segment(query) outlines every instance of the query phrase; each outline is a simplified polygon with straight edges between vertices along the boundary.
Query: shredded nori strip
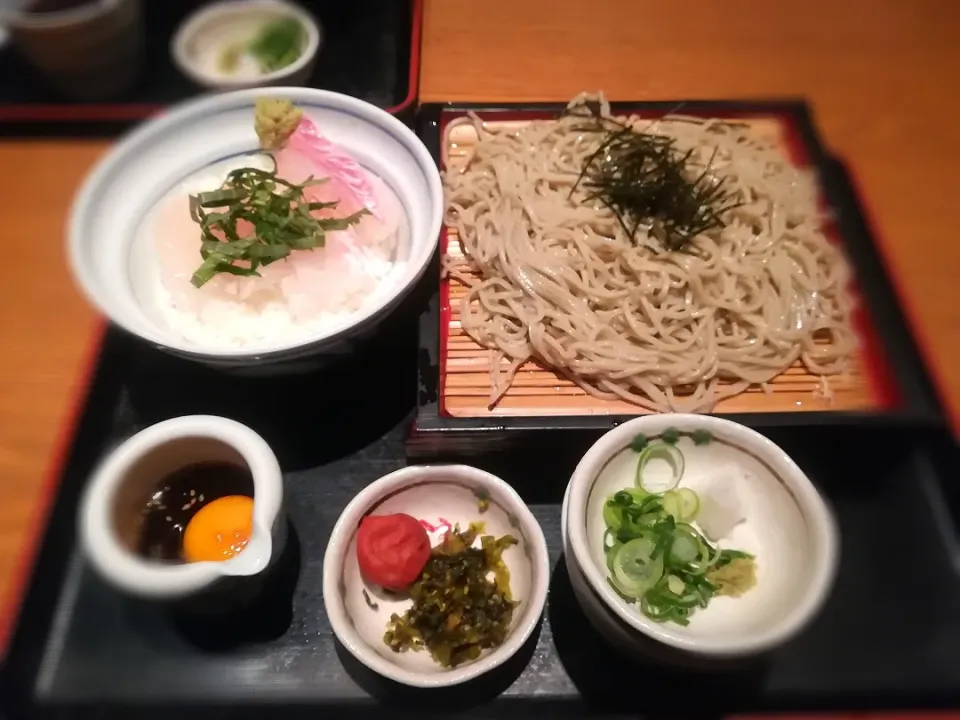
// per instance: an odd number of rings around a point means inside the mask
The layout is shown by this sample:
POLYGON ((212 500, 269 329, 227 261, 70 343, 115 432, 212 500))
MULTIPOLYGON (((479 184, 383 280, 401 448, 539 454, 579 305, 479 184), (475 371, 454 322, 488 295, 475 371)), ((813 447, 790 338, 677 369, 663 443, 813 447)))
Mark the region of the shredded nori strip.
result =
POLYGON ((634 241, 641 226, 649 226, 650 234, 659 239, 668 251, 682 251, 696 235, 724 225, 723 215, 741 204, 733 198, 724 178, 717 178, 710 171, 713 161, 712 157, 703 171, 696 175, 691 168, 692 149, 684 152, 678 149, 672 137, 640 131, 615 119, 601 116, 597 107, 577 108, 567 114, 584 117, 587 122, 575 130, 604 135, 599 147, 585 162, 571 195, 580 187, 585 191, 587 200, 597 200, 613 213, 629 237, 634 241))
POLYGON ((383 641, 396 652, 426 648, 442 667, 453 667, 478 658, 483 650, 497 647, 506 641, 515 605, 511 595, 508 570, 502 559, 503 551, 518 541, 509 535, 498 538, 481 536, 481 548, 471 547, 478 533, 478 526, 472 525, 465 533, 456 529, 448 534, 442 544, 435 548, 419 578, 409 590, 414 605, 402 616, 393 614, 383 641))
POLYGON ((360 221, 369 212, 364 209, 345 217, 315 217, 312 213, 319 210, 336 208, 337 202, 308 202, 303 194, 307 188, 323 183, 326 179, 309 179, 296 185, 276 176, 276 172, 243 167, 231 172, 220 189, 190 196, 191 218, 200 225, 202 233, 200 251, 203 263, 193 274, 191 281, 198 289, 220 272, 243 276, 259 276, 258 268, 287 257, 293 250, 310 250, 324 246, 327 232, 343 230, 360 221), (249 223, 253 231, 242 230, 244 222, 249 223))

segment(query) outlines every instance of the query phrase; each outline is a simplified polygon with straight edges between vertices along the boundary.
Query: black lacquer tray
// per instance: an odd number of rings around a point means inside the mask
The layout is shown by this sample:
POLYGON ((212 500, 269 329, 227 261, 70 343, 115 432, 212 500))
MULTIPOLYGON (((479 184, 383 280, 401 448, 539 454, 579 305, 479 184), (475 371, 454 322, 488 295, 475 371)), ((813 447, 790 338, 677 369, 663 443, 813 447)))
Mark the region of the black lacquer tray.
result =
POLYGON ((349 499, 370 481, 406 463, 405 437, 416 406, 417 322, 432 288, 428 281, 354 358, 306 377, 252 380, 229 377, 165 355, 112 328, 106 331, 28 582, 2 673, 2 706, 8 718, 192 718, 305 717, 363 717, 566 718, 624 718, 655 714, 720 715, 730 712, 948 707, 960 705, 960 558, 953 513, 960 503, 952 484, 960 468, 956 446, 943 430, 905 430, 888 427, 831 426, 764 429, 809 473, 836 509, 842 536, 842 562, 834 592, 819 618, 793 643, 751 664, 707 674, 642 665, 619 656, 594 632, 575 601, 560 553, 559 502, 581 448, 564 444, 529 449, 523 462, 491 453, 471 460, 511 481, 532 508, 549 541, 553 571, 548 605, 540 630, 511 663, 471 684, 442 691, 414 691, 386 682, 362 668, 334 641, 321 598, 322 557, 332 526, 349 499), (287 580, 294 588, 292 605, 269 605, 231 641, 249 644, 220 650, 202 629, 185 631, 158 607, 119 596, 93 576, 75 549, 75 514, 79 494, 94 464, 115 442, 158 420, 190 413, 221 414, 249 424, 272 444, 284 469, 291 538, 287 580))
MULTIPOLYGON (((887 271, 884 260, 845 167, 827 152, 818 136, 809 106, 801 101, 668 101, 611 103, 614 114, 640 113, 650 118, 680 109, 685 114, 778 125, 784 151, 799 165, 811 169, 820 181, 822 201, 831 214, 830 235, 842 248, 853 269, 857 307, 854 322, 861 341, 858 370, 872 397, 846 406, 841 401, 812 410, 797 411, 792 405, 806 404, 813 393, 789 393, 776 409, 769 407, 767 392, 736 398, 737 409, 718 409, 715 413, 756 428, 837 426, 928 427, 939 425, 943 417, 938 398, 887 271)), ((634 415, 612 414, 597 403, 584 412, 571 412, 572 405, 552 405, 562 388, 551 386, 569 381, 532 370, 538 377, 519 390, 513 402, 527 405, 527 409, 490 410, 485 401, 490 386, 485 368, 476 369, 486 351, 462 339, 453 309, 456 302, 449 284, 442 283, 421 320, 418 410, 410 451, 420 457, 502 452, 514 448, 522 455, 530 443, 555 444, 559 441, 582 445, 634 415), (536 412, 539 402, 546 411, 536 412)), ((470 112, 477 112, 485 122, 518 122, 559 116, 562 104, 433 104, 421 106, 416 130, 440 165, 447 125, 470 112)), ((441 254, 448 241, 445 233, 440 239, 441 254)), ((440 277, 439 260, 432 272, 436 279, 440 277)))
MULTIPOLYGON (((204 4, 198 0, 150 0, 144 3, 147 43, 147 67, 140 85, 126 96, 107 102, 76 102, 63 99, 52 93, 9 43, 0 50, 0 135, 29 137, 58 135, 75 136, 113 136, 169 105, 203 92, 174 66, 169 50, 170 41, 182 18, 204 4)), ((316 67, 307 85, 351 95, 396 113, 404 120, 412 119, 419 75, 422 0, 303 0, 302 4, 322 23, 324 36, 316 67)))

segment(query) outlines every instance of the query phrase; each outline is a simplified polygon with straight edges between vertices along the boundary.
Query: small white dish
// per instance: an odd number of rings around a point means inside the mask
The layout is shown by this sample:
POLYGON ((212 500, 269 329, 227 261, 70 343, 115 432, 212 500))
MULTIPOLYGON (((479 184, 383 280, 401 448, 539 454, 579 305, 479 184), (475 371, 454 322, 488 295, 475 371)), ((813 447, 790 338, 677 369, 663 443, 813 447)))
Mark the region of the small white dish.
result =
POLYGON ((410 466, 386 475, 368 486, 351 501, 335 525, 323 562, 323 595, 327 613, 337 638, 357 660, 381 675, 402 684, 423 688, 451 686, 469 681, 502 664, 522 647, 538 624, 546 601, 550 571, 547 545, 539 524, 514 489, 492 474, 464 465, 410 466), (510 533, 520 542, 504 552, 503 559, 510 571, 512 596, 520 604, 514 610, 510 634, 501 646, 485 652, 478 660, 447 669, 434 662, 427 651, 394 653, 382 640, 392 613, 402 615, 412 602, 407 599, 392 599, 364 581, 356 561, 356 533, 362 518, 369 514, 389 514, 403 512, 437 529, 430 533, 432 543, 437 545, 449 527, 467 528, 471 522, 483 521, 485 534, 500 536, 510 533), (489 508, 480 513, 479 498, 488 498, 489 508), (364 590, 379 607, 371 608, 364 596, 364 590))
POLYGON ((267 368, 350 351, 350 340, 373 332, 378 324, 410 292, 425 271, 435 251, 443 214, 442 186, 436 163, 418 137, 398 119, 371 104, 342 94, 307 88, 284 87, 251 89, 211 95, 182 104, 141 125, 107 152, 84 181, 74 200, 67 227, 67 246, 72 275, 89 302, 118 326, 169 353, 226 370, 267 368), (253 122, 255 101, 260 98, 286 98, 304 112, 327 138, 347 151, 359 164, 384 181, 398 198, 405 215, 395 261, 383 285, 355 312, 346 314, 318 330, 265 343, 236 347, 211 347, 190 341, 164 320, 159 291, 160 277, 148 217, 161 200, 188 178, 228 160, 257 151, 259 144, 253 122))
POLYGON ((570 584, 577 602, 589 623, 609 645, 628 657, 643 663, 653 662, 689 669, 717 667, 716 661, 684 652, 668 646, 638 632, 620 619, 593 590, 576 561, 574 553, 567 538, 566 523, 568 508, 569 484, 563 502, 561 516, 561 530, 565 566, 570 584))
POLYGON ((816 614, 831 590, 838 562, 839 537, 832 513, 809 479, 783 451, 759 433, 731 421, 708 416, 677 414, 660 414, 636 418, 608 432, 595 443, 579 463, 571 478, 565 503, 564 534, 575 561, 593 593, 627 627, 677 650, 714 658, 732 658, 761 653, 782 644, 799 632, 816 614), (618 490, 633 486, 638 456, 629 445, 638 433, 652 439, 671 428, 686 432, 705 430, 713 436, 711 442, 697 446, 686 436, 676 445, 684 455, 685 469, 680 484, 701 493, 714 482, 736 482, 746 518, 718 543, 721 548, 739 549, 756 555, 758 584, 740 598, 715 597, 707 607, 694 613, 688 626, 656 622, 644 616, 638 605, 626 602, 608 585, 603 543, 605 524, 602 516, 604 500, 618 490))
POLYGON ((638 648, 635 633, 617 618, 592 591, 587 580, 577 564, 567 536, 567 519, 570 488, 568 484, 561 510, 561 531, 565 565, 572 590, 584 614, 590 623, 610 645, 631 657, 642 658, 648 657, 638 648))
POLYGON ((291 85, 305 84, 312 73, 322 42, 322 34, 319 24, 308 12, 298 5, 280 0, 227 0, 207 5, 186 18, 177 30, 171 43, 171 53, 178 68, 194 82, 206 88, 227 90, 278 84, 291 85), (238 58, 240 65, 236 73, 228 73, 219 68, 221 54, 230 48, 247 44, 266 23, 289 17, 298 20, 304 28, 305 38, 301 53, 293 63, 276 71, 264 73, 252 65, 252 58, 244 56, 238 58), (249 61, 251 68, 244 67, 249 61))
POLYGON ((97 573, 113 586, 126 593, 152 599, 177 599, 204 591, 223 578, 255 575, 265 570, 282 549, 285 527, 281 512, 283 493, 282 474, 276 457, 267 443, 250 428, 228 418, 198 415, 179 417, 150 426, 125 441, 108 455, 93 474, 81 500, 78 519, 81 547, 97 573), (243 552, 227 560, 216 562, 169 563, 145 559, 134 552, 140 514, 163 479, 176 470, 201 462, 226 462, 246 467, 251 474, 254 489, 253 532, 243 552))

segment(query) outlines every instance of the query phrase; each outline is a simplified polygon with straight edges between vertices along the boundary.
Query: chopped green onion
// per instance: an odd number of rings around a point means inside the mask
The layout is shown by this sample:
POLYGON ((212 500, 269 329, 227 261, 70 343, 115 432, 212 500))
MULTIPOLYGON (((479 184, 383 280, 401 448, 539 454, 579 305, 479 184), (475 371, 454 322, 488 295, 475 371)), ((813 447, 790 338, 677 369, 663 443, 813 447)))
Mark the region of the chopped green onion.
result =
POLYGON ((671 549, 670 560, 680 565, 684 565, 693 561, 697 558, 700 552, 700 547, 697 536, 687 533, 679 532, 674 535, 671 549))
POLYGON ((615 536, 622 524, 623 510, 620 506, 613 504, 610 500, 603 504, 603 518, 608 530, 615 536))
POLYGON ((648 440, 646 436, 642 434, 637 434, 633 439, 630 444, 631 449, 638 453, 642 452, 642 450, 648 445, 648 440))
POLYGON ((682 488, 676 491, 678 502, 678 519, 689 522, 694 520, 699 513, 700 505, 699 497, 692 489, 686 488, 682 488))
POLYGON ((640 454, 637 467, 635 485, 646 492, 662 492, 674 488, 679 482, 684 470, 684 459, 682 454, 675 446, 660 442, 649 444, 640 454), (671 477, 660 487, 653 487, 649 479, 644 474, 648 464, 654 460, 663 460, 671 467, 671 477))
MULTIPOLYGON (((716 584, 710 580, 713 572, 736 559, 752 559, 752 555, 736 550, 722 550, 711 545, 692 523, 698 513, 701 501, 691 488, 675 489, 685 471, 682 452, 661 435, 660 441, 649 442, 644 438, 636 473, 636 487, 620 490, 608 497, 603 507, 603 516, 606 527, 603 541, 605 560, 609 574, 607 580, 616 593, 627 602, 639 604, 641 611, 652 620, 687 625, 693 612, 706 607, 717 593, 731 594, 718 574, 716 584), (646 468, 654 460, 664 460, 670 468, 669 480, 656 484, 669 486, 658 492, 652 491, 646 468)), ((678 436, 688 434, 678 431, 678 436)))
POLYGON ((640 595, 655 584, 663 574, 664 565, 663 558, 653 556, 655 545, 649 540, 641 538, 624 544, 617 549, 613 562, 613 574, 618 586, 625 592, 633 596, 640 595))
POLYGON ((676 518, 681 518, 681 505, 678 493, 674 490, 669 490, 664 493, 662 497, 662 504, 665 512, 676 518))
POLYGON ((667 588, 673 593, 677 595, 683 595, 686 590, 686 584, 680 578, 675 575, 670 575, 668 578, 667 588))

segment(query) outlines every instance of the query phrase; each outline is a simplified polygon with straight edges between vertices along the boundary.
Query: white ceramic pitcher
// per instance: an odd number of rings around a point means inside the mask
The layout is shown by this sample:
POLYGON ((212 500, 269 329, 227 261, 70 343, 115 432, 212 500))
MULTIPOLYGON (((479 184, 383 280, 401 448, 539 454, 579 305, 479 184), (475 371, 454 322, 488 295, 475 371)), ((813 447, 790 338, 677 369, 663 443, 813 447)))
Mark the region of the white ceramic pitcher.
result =
POLYGON ((91 478, 80 506, 79 525, 82 548, 95 570, 108 582, 124 592, 148 598, 175 600, 206 591, 225 578, 257 575, 268 567, 273 556, 281 552, 286 520, 282 515, 282 473, 273 451, 259 435, 245 425, 222 417, 197 415, 180 417, 156 424, 136 434, 110 453, 91 478), (169 474, 189 465, 203 462, 224 462, 245 466, 252 476, 254 491, 252 535, 243 551, 228 560, 177 564, 150 560, 137 555, 131 546, 131 513, 169 474))

